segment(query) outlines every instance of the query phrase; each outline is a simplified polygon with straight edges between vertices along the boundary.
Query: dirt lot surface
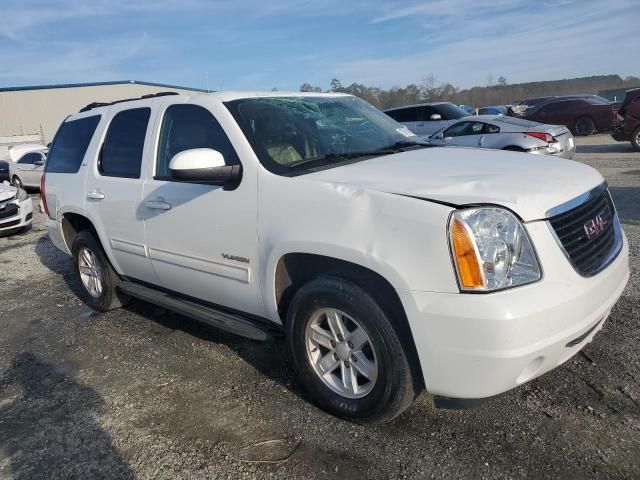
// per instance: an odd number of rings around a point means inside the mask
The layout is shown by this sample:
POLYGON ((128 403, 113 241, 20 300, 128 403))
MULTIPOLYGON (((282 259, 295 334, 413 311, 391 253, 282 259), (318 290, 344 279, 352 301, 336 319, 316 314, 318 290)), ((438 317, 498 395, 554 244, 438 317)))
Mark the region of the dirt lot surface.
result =
POLYGON ((290 369, 283 341, 261 344, 228 335, 140 301, 106 314, 97 314, 83 306, 74 294, 78 287, 73 277, 71 261, 52 246, 43 228, 43 215, 36 214, 34 228, 28 233, 0 239, 0 479, 104 478, 495 478, 640 478, 640 154, 631 152, 629 144, 613 143, 606 134, 579 140, 577 159, 598 168, 608 180, 630 243, 632 278, 604 328, 584 351, 557 369, 474 410, 460 411, 435 410, 425 393, 398 421, 379 427, 361 427, 329 416, 309 403, 290 369))

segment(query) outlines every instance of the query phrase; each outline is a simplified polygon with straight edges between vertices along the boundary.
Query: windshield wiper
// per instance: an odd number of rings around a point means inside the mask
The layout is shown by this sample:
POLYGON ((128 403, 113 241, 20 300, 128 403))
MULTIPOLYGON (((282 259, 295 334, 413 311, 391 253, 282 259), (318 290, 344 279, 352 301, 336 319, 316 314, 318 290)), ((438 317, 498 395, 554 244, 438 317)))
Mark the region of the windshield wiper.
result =
POLYGON ((429 147, 434 146, 430 142, 426 141, 410 141, 398 141, 390 145, 381 148, 386 150, 389 149, 396 149, 394 150, 403 151, 399 149, 406 147, 418 146, 423 147, 429 147))
POLYGON ((296 168, 302 166, 307 166, 312 163, 318 163, 321 165, 325 163, 332 163, 338 161, 348 160, 371 156, 377 156, 388 155, 403 152, 403 148, 416 146, 423 147, 431 147, 433 145, 425 141, 399 141, 390 145, 382 147, 378 149, 363 151, 336 153, 332 153, 295 162, 288 165, 289 168, 296 168))
POLYGON ((301 160, 292 163, 287 166, 290 168, 295 168, 313 163, 332 163, 335 161, 349 160, 369 156, 377 156, 398 153, 398 149, 392 149, 384 147, 386 148, 367 151, 362 151, 338 153, 331 153, 324 155, 301 160))

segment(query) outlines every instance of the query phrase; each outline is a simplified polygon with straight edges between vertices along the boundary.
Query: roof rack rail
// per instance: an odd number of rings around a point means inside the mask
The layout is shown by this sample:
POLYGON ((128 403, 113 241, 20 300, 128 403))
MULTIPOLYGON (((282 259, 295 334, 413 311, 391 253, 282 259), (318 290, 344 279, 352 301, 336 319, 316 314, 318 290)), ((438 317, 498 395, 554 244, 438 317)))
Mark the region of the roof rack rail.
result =
POLYGON ((111 102, 93 102, 80 109, 79 113, 85 112, 96 108, 113 105, 115 104, 143 99, 166 96, 175 95, 179 94, 176 92, 158 92, 158 93, 143 95, 137 98, 131 98, 118 100, 111 102))

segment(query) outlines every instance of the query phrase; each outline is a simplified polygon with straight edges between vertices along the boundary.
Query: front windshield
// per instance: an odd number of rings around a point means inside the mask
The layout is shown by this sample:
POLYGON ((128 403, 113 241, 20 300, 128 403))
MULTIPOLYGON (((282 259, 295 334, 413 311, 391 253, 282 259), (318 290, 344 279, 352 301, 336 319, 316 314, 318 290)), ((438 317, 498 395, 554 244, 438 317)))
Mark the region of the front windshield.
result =
POLYGON ((317 167, 337 164, 348 158, 377 156, 376 151, 381 150, 380 154, 389 153, 386 149, 408 142, 423 142, 420 138, 382 112, 356 96, 330 96, 272 97, 249 98, 231 101, 225 104, 242 130, 260 161, 268 170, 278 174, 303 173, 317 167))

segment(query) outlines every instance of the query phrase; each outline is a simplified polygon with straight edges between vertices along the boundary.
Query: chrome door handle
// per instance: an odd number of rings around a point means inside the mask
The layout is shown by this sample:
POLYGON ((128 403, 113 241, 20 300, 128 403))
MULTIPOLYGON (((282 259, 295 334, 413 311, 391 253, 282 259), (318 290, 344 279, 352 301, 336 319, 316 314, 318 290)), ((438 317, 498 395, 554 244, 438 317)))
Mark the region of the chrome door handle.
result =
POLYGON ((170 210, 171 208, 171 204, 161 200, 151 200, 145 202, 146 207, 150 209, 159 210, 170 210))
POLYGON ((92 191, 87 194, 87 198, 93 200, 101 200, 105 198, 105 195, 102 193, 96 190, 92 191))

